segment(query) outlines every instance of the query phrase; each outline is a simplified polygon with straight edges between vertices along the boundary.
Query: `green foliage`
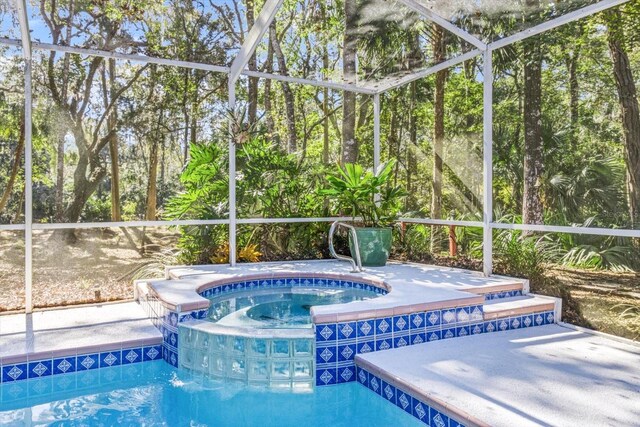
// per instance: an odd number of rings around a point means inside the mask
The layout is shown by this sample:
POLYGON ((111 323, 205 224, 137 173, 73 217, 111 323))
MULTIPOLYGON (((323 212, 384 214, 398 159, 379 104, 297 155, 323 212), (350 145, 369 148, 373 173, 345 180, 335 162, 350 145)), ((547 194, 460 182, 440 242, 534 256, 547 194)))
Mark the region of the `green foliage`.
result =
POLYGON ((371 170, 365 170, 361 165, 348 163, 343 166, 337 165, 337 174, 327 176, 328 188, 321 190, 321 194, 326 195, 336 201, 339 210, 347 212, 354 218, 360 217, 364 227, 389 227, 397 217, 400 210, 401 198, 406 194, 400 186, 390 186, 390 180, 396 160, 392 159, 379 166, 375 172, 371 170), (375 196, 379 195, 378 201, 375 196))

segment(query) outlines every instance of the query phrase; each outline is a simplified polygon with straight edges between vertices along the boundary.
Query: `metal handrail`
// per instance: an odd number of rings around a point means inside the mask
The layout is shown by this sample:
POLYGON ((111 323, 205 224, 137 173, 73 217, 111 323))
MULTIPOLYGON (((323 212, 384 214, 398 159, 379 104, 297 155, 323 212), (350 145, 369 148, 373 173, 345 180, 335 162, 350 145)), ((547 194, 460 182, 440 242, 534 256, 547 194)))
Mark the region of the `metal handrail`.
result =
POLYGON ((332 222, 329 232, 329 238, 328 240, 330 253, 334 258, 344 260, 351 262, 353 268, 351 272, 361 272, 363 271, 359 248, 359 244, 355 227, 339 221, 332 222), (355 256, 351 257, 337 254, 333 245, 333 236, 340 225, 348 229, 351 235, 355 256))

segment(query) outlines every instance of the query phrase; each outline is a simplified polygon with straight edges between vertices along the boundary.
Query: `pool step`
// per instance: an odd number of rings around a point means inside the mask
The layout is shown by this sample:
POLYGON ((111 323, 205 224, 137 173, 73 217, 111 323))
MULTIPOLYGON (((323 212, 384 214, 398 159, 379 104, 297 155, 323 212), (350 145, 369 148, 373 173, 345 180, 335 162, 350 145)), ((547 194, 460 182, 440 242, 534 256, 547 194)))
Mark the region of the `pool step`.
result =
POLYGON ((484 320, 491 320, 542 312, 555 311, 557 320, 559 320, 558 314, 560 313, 561 299, 533 294, 526 295, 486 301, 483 307, 484 315, 484 320))
POLYGON ((495 284, 480 286, 463 287, 461 290, 475 294, 484 296, 485 301, 500 300, 507 298, 525 295, 529 292, 529 288, 528 281, 524 279, 520 280, 516 280, 495 284))

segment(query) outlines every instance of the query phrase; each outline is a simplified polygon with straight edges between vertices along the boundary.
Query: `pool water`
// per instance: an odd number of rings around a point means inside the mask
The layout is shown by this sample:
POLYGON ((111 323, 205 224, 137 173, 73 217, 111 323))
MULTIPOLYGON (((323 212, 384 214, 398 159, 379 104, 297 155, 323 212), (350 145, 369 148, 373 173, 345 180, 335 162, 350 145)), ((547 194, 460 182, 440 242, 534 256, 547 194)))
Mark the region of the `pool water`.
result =
POLYGON ((416 426, 424 424, 358 383, 321 387, 302 393, 289 390, 275 390, 211 380, 204 376, 175 369, 161 360, 61 375, 0 385, 0 426, 46 425, 67 426, 209 426, 257 427, 342 426, 416 426))
POLYGON ((374 298, 380 295, 372 291, 353 288, 331 289, 297 288, 289 288, 279 291, 274 289, 243 292, 211 299, 211 305, 209 309, 209 320, 222 325, 233 326, 243 326, 257 328, 312 328, 310 312, 312 306, 335 304, 341 304, 374 298))

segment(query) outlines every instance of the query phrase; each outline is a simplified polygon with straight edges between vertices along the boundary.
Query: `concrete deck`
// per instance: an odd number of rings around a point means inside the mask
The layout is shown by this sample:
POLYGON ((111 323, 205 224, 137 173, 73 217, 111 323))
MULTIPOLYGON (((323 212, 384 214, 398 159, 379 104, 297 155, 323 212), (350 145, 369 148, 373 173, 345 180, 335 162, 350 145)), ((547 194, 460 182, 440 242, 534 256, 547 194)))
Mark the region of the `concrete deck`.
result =
POLYGON ((154 345, 162 343, 162 335, 149 319, 139 304, 133 302, 35 312, 29 315, 19 314, 0 316, 0 364, 4 365, 32 360, 71 355, 78 353, 112 350, 140 345, 154 345))
POLYGON ((373 299, 342 304, 313 307, 312 314, 315 323, 323 323, 400 314, 465 305, 482 304, 484 300, 482 293, 517 287, 526 289, 527 283, 521 279, 498 277, 485 278, 479 273, 465 270, 416 264, 389 263, 384 267, 367 267, 364 273, 351 273, 349 263, 332 260, 242 264, 233 267, 221 265, 209 266, 175 267, 168 269, 168 279, 145 281, 161 301, 185 311, 208 307, 209 301, 197 294, 204 289, 224 283, 250 280, 254 277, 266 278, 273 277, 325 277, 367 282, 381 285, 391 290, 388 294, 373 299))
POLYGON ((356 364, 427 402, 432 402, 471 425, 516 426, 549 425, 562 426, 576 425, 585 426, 637 426, 640 422, 640 348, 637 344, 556 325, 549 325, 534 328, 524 329, 447 340, 356 356, 356 364))

